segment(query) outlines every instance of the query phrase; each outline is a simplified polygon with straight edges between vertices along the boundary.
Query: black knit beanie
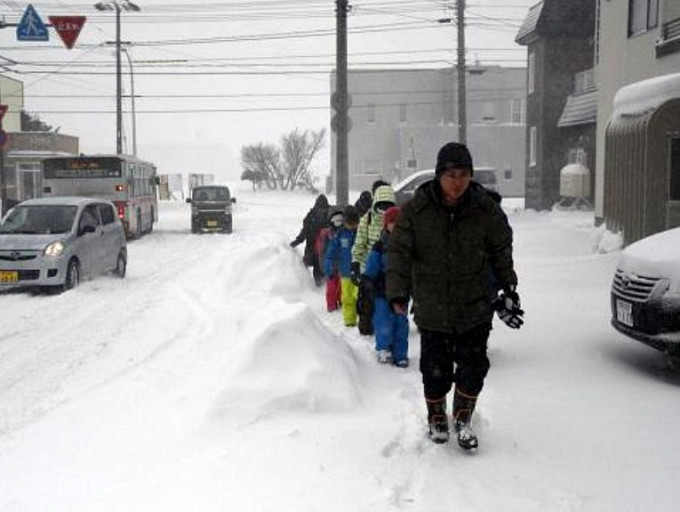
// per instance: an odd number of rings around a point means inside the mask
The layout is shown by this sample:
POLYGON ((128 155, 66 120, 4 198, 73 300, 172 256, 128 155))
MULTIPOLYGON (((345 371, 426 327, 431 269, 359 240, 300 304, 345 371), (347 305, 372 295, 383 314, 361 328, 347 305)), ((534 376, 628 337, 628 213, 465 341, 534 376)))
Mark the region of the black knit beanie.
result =
POLYGON ((471 155, 466 145, 455 142, 449 142, 440 148, 437 157, 435 172, 436 177, 438 177, 448 168, 453 167, 469 169, 472 174, 473 170, 473 163, 471 155))

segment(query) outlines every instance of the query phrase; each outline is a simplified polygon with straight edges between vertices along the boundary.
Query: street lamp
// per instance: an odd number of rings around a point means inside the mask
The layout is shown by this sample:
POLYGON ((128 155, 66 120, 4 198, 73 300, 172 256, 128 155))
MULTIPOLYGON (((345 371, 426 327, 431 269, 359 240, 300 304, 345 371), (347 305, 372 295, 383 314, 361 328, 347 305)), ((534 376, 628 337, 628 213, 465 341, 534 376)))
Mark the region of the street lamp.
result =
POLYGON ((122 154, 122 88, 121 55, 121 33, 120 16, 121 10, 139 12, 141 8, 129 0, 108 0, 94 4, 95 9, 102 11, 115 11, 116 15, 116 67, 117 89, 116 102, 117 100, 116 121, 116 146, 117 154, 122 154))
POLYGON ((127 48, 121 48, 127 58, 130 69, 131 95, 132 124, 133 155, 133 156, 137 156, 136 124, 135 94, 134 83, 134 74, 133 70, 132 61, 127 48))

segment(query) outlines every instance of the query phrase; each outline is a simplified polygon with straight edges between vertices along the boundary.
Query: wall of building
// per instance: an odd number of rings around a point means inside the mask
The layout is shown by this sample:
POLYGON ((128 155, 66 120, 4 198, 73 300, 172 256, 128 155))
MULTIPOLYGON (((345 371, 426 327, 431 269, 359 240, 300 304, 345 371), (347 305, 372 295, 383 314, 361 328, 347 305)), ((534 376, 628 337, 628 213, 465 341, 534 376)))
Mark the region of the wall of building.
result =
POLYGON ((564 136, 562 129, 558 127, 558 122, 566 104, 567 98, 574 90, 574 78, 577 73, 591 68, 593 51, 591 39, 582 37, 551 37, 547 35, 529 45, 528 52, 535 54, 535 91, 527 94, 527 142, 531 128, 535 126, 537 135, 536 164, 532 166, 529 156, 530 149, 528 142, 526 149, 527 174, 526 183, 526 207, 540 210, 549 209, 559 200, 560 171, 568 162, 570 140, 564 136))
POLYGON ((20 113, 24 106, 23 82, 18 81, 4 76, 0 76, 0 104, 8 105, 8 109, 2 121, 2 128, 7 132, 17 132, 21 130, 21 124, 20 113))
MULTIPOLYGON (((436 153, 443 143, 458 139, 457 112, 457 80, 455 69, 349 71, 348 89, 352 97, 352 105, 349 112, 353 124, 349 134, 349 189, 360 190, 367 189, 377 179, 397 181, 419 170, 434 168, 436 153)), ((467 81, 467 98, 468 144, 473 152, 476 165, 497 167, 503 173, 498 176, 501 192, 506 195, 522 195, 524 188, 524 107, 526 70, 522 68, 509 68, 470 66, 467 81), (512 116, 512 99, 521 100, 521 118, 518 123, 512 116), (502 180, 506 169, 512 176, 511 180, 502 180), (501 144, 498 137, 504 137, 501 144)), ((331 150, 332 175, 335 176, 335 137, 333 134, 331 150)), ((330 90, 334 90, 333 76, 330 90)))
MULTIPOLYGON (((663 21, 669 19, 663 14, 660 18, 659 27, 640 34, 628 37, 628 1, 613 2, 599 0, 600 26, 599 54, 597 60, 598 107, 595 200, 595 216, 601 220, 603 213, 604 189, 605 134, 608 123, 613 113, 613 102, 616 92, 623 86, 656 76, 677 72, 680 68, 680 52, 673 53, 660 58, 656 58, 655 43, 661 36, 661 28, 663 21)), ((660 8, 662 13, 667 13, 669 17, 678 10, 678 0, 660 0, 660 8)))

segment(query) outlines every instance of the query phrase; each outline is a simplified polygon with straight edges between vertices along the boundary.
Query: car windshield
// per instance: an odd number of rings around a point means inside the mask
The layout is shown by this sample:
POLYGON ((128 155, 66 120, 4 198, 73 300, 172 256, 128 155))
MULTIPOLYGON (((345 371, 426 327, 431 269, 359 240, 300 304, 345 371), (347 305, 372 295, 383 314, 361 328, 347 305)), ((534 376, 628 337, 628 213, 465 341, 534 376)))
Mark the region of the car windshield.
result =
POLYGON ((0 224, 0 233, 9 234, 54 234, 65 233, 71 230, 76 213, 77 207, 65 205, 33 205, 23 206, 19 205, 8 212, 6 216, 0 224))
POLYGON ((230 201, 230 195, 228 187, 204 187, 199 189, 195 189, 193 193, 193 199, 196 201, 230 201))

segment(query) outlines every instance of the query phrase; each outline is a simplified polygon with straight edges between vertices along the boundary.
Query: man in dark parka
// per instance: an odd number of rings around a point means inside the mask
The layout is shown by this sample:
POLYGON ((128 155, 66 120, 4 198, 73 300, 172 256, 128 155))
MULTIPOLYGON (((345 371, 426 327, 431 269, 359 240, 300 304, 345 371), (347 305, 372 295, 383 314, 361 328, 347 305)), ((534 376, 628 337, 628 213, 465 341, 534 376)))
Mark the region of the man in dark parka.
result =
POLYGON ((455 382, 453 405, 453 423, 459 445, 467 449, 477 447, 477 438, 470 425, 471 417, 488 371, 487 343, 495 308, 504 322, 514 328, 521 326, 523 314, 516 291, 517 279, 513 263, 512 231, 497 201, 480 185, 472 181, 473 167, 471 155, 465 145, 453 142, 443 146, 437 156, 436 179, 423 185, 416 191, 413 199, 404 206, 395 226, 388 250, 387 281, 387 297, 394 311, 405 314, 409 296, 413 298, 414 320, 421 334, 421 358, 420 363, 431 439, 439 443, 448 441, 449 431, 446 409, 446 397, 455 382), (495 301, 496 289, 501 293, 495 301))

